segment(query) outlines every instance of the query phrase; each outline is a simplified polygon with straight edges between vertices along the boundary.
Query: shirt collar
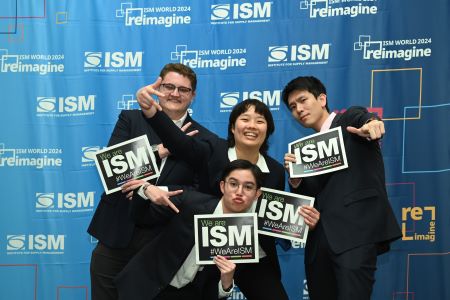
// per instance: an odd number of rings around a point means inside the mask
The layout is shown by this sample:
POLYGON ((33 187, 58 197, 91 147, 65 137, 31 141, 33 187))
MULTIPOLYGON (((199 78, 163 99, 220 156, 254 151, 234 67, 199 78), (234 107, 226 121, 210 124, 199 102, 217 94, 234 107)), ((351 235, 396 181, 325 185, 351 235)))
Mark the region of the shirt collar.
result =
POLYGON ((325 121, 320 130, 320 132, 326 131, 326 130, 330 129, 332 122, 334 119, 336 115, 336 113, 332 112, 325 121))
MULTIPOLYGON (((258 160, 256 164, 260 169, 263 173, 270 173, 270 171, 265 160, 264 156, 259 153, 259 155, 258 160)), ((228 148, 228 157, 230 161, 230 162, 236 160, 237 160, 237 155, 235 146, 234 147, 228 148)))
POLYGON ((187 110, 184 115, 179 119, 177 120, 173 120, 173 121, 176 125, 177 127, 181 128, 187 117, 187 110))

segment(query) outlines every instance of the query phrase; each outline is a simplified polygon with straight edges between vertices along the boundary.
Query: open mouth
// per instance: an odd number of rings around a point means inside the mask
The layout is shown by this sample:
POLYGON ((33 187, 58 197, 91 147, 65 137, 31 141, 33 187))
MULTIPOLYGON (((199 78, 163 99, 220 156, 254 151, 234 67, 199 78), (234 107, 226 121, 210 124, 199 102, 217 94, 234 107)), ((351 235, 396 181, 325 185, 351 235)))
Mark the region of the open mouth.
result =
POLYGON ((251 132, 244 132, 244 136, 251 139, 256 139, 258 137, 257 133, 251 132))

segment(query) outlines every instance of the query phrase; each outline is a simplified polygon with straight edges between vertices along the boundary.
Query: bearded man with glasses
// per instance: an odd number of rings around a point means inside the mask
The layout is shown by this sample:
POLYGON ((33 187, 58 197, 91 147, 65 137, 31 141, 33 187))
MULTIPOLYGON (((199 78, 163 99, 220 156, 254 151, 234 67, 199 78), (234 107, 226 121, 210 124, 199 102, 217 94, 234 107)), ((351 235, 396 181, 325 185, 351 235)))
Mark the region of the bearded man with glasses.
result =
MULTIPOLYGON (((182 161, 171 155, 161 142, 160 138, 148 122, 140 110, 123 110, 120 114, 108 144, 110 146, 146 134, 151 144, 160 167, 161 177, 149 182, 142 180, 131 180, 122 186, 122 192, 116 192, 109 195, 103 194, 87 231, 99 241, 97 247, 93 250, 90 267, 92 300, 109 300, 118 299, 117 290, 113 280, 116 276, 142 248, 152 240, 160 233, 162 228, 156 227, 149 229, 136 224, 128 215, 130 202, 134 190, 140 187, 139 191, 143 196, 145 191, 153 196, 152 198, 164 203, 169 197, 180 193, 184 190, 193 189, 197 186, 197 174, 186 162, 182 161)), ((160 102, 164 112, 172 119, 174 123, 189 135, 195 135, 199 139, 206 140, 218 138, 214 134, 193 120, 187 111, 196 94, 197 77, 194 71, 185 65, 176 63, 171 63, 164 66, 160 73, 159 82, 161 83, 159 90, 166 97, 161 97, 160 102)), ((141 90, 145 93, 147 86, 141 90)))

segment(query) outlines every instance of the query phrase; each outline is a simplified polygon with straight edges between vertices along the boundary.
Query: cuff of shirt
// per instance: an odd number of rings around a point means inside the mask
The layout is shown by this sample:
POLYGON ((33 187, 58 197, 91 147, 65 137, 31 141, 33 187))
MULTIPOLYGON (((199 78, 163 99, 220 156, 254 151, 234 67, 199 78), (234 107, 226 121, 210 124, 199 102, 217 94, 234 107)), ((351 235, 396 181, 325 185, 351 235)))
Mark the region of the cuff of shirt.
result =
POLYGON ((234 281, 233 279, 232 285, 228 292, 223 289, 221 279, 218 284, 218 294, 219 298, 223 298, 228 297, 231 295, 234 288, 234 281))
MULTIPOLYGON (((148 197, 145 194, 143 190, 144 186, 145 185, 141 185, 138 191, 138 195, 142 197, 143 199, 147 199, 148 201, 148 197)), ((169 190, 167 186, 156 186, 159 188, 164 191, 168 192, 169 190)))

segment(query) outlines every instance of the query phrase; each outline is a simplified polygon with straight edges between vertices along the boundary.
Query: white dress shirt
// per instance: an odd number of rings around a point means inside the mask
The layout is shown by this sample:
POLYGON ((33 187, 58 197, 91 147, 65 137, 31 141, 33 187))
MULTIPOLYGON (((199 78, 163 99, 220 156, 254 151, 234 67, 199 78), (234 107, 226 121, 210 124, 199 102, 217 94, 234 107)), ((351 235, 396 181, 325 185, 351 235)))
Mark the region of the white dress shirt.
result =
MULTIPOLYGON (((263 173, 270 173, 270 170, 269 170, 266 162, 264 156, 259 153, 259 155, 258 160, 256 164, 260 169, 263 173)), ((237 156, 236 149, 235 147, 232 147, 228 149, 228 157, 230 161, 230 162, 236 160, 237 160, 237 156)))

